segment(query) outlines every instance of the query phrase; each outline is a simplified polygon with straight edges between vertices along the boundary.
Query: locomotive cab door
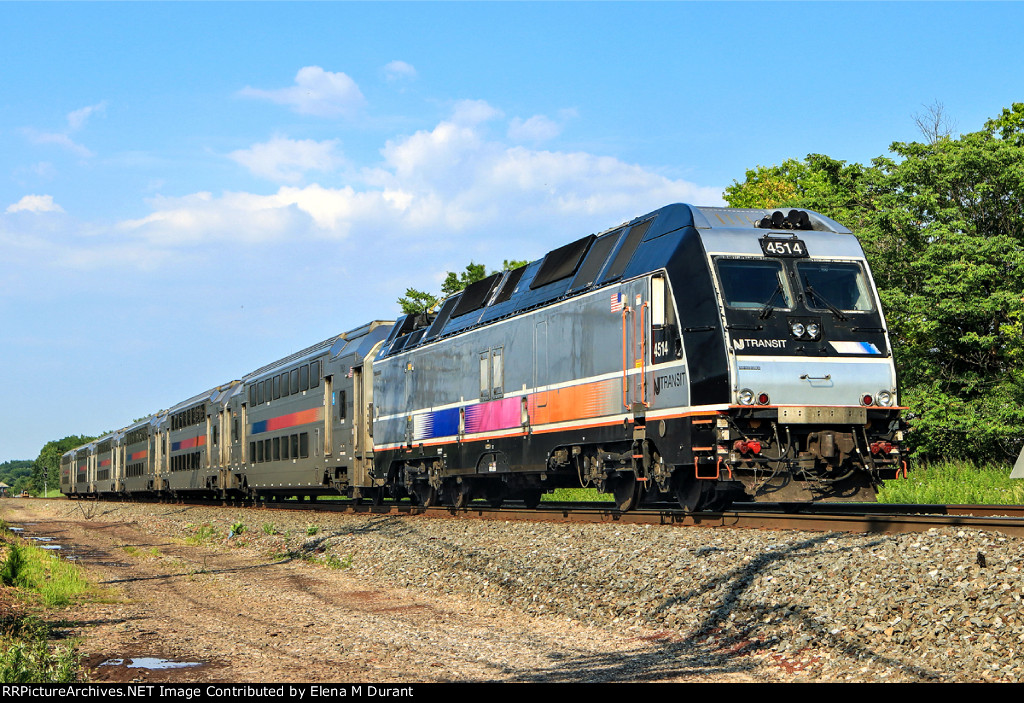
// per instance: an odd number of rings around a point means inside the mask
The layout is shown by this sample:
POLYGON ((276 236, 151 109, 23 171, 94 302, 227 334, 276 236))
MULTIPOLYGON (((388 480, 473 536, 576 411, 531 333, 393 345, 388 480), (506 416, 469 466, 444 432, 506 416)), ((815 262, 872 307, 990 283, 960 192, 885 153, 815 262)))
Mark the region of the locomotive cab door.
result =
POLYGON ((645 293, 619 293, 621 304, 622 369, 622 400, 624 408, 636 418, 643 418, 649 405, 647 390, 647 373, 651 318, 649 286, 645 286, 645 293))
POLYGON ((384 484, 383 477, 375 482, 373 474, 374 464, 373 423, 374 419, 373 377, 373 359, 383 344, 383 340, 373 346, 366 355, 362 364, 353 368, 353 391, 352 436, 353 466, 351 484, 356 490, 384 484))

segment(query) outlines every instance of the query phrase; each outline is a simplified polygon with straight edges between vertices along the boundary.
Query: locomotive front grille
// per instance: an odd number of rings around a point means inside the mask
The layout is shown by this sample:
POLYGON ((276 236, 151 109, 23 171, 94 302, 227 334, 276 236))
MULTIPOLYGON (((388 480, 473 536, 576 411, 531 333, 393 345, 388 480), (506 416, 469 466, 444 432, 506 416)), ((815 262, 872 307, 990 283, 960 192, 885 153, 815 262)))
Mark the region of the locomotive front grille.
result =
POLYGON ((857 424, 864 425, 867 421, 867 407, 862 407, 798 406, 794 407, 779 407, 778 412, 779 423, 804 424, 837 424, 850 425, 857 424))

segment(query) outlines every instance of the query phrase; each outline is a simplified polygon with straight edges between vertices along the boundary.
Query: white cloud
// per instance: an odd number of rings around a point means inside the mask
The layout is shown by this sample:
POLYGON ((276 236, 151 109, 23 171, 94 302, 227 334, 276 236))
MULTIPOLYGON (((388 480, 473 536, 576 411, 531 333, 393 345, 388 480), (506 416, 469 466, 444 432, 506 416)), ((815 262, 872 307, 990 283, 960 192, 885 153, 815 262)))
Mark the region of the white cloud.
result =
POLYGON ((73 141, 68 133, 43 132, 30 128, 26 128, 22 131, 30 141, 35 144, 48 145, 53 144, 64 148, 84 158, 92 157, 94 154, 90 149, 73 141))
POLYGON ((300 69, 296 75, 295 86, 273 90, 256 89, 248 86, 239 92, 240 96, 269 100, 275 103, 289 106, 297 113, 324 117, 353 116, 365 103, 365 99, 354 80, 343 72, 329 72, 318 66, 308 66, 300 69))
POLYGON ((549 118, 545 115, 536 115, 524 120, 518 117, 511 120, 507 134, 510 139, 517 142, 524 142, 537 143, 550 140, 560 135, 568 121, 577 117, 577 110, 570 108, 558 110, 558 119, 549 118))
POLYGON ((64 212, 63 208, 54 202, 52 195, 26 195, 16 203, 11 205, 6 208, 6 213, 25 212, 41 213, 48 212, 64 212))
POLYGON ((94 153, 86 147, 77 143, 71 139, 71 133, 78 131, 83 127, 91 115, 105 112, 106 100, 94 105, 84 107, 69 113, 66 117, 68 129, 58 132, 47 132, 31 128, 24 128, 23 132, 32 143, 39 144, 54 144, 62 147, 84 158, 93 157, 94 153))
POLYGON ((482 100, 462 100, 455 103, 451 121, 459 125, 474 126, 503 116, 503 112, 482 100))
POLYGON ((396 60, 390 62, 384 66, 385 77, 389 81, 396 81, 406 79, 410 80, 417 78, 417 71, 413 66, 403 61, 396 60))
POLYGON ((543 115, 536 115, 524 121, 520 118, 515 118, 511 121, 508 131, 509 138, 516 141, 526 141, 537 142, 549 140, 559 135, 562 129, 561 125, 543 115))
MULTIPOLYGON (((676 201, 721 205, 721 188, 699 186, 620 159, 583 152, 544 150, 512 144, 492 135, 490 121, 500 117, 500 111, 483 101, 464 101, 453 106, 452 116, 429 129, 390 139, 381 147, 379 162, 361 167, 342 161, 337 141, 293 140, 281 135, 229 156, 258 174, 280 180, 273 192, 198 192, 177 197, 159 196, 147 200, 148 212, 109 226, 76 223, 71 229, 47 218, 34 218, 37 246, 52 249, 52 256, 34 258, 81 270, 101 267, 111 260, 130 262, 140 270, 216 260, 216 251, 242 252, 260 259, 275 246, 344 254, 343 265, 362 270, 382 252, 391 256, 390 276, 427 276, 457 257, 485 257, 493 250, 495 259, 538 256, 555 244, 595 231, 676 201), (302 184, 295 182, 314 170, 321 173, 321 183, 302 184)), ((7 212, 61 212, 51 196, 33 195, 8 208, 7 212)), ((9 237, 23 236, 28 230, 11 227, 9 237)))
MULTIPOLYGON (((185 246, 213 239, 254 242, 305 237, 343 239, 354 231, 382 246, 385 240, 418 246, 420 242, 458 249, 461 243, 478 241, 481 231, 499 239, 504 234, 527 238, 557 231, 562 237, 599 229, 672 202, 683 201, 698 204, 721 204, 721 188, 705 187, 664 176, 648 168, 616 159, 582 152, 545 151, 505 144, 487 137, 485 122, 501 113, 483 101, 464 101, 455 106, 452 119, 440 122, 435 128, 388 140, 381 151, 383 162, 360 170, 348 169, 351 181, 344 185, 285 186, 268 195, 238 192, 155 199, 151 215, 122 223, 121 230, 170 246, 185 246)), ((288 168, 326 167, 333 164, 333 142, 307 142, 308 152, 295 146, 303 143, 277 137, 266 144, 231 156, 248 165, 287 173, 288 168)))
POLYGON ((97 104, 89 106, 73 111, 67 115, 68 126, 71 131, 76 131, 82 128, 90 116, 95 113, 105 113, 106 101, 103 101, 97 104))
POLYGON ((312 140, 291 140, 286 137, 275 135, 270 141, 253 145, 249 149, 233 151, 228 157, 249 169, 255 175, 279 182, 298 183, 308 171, 331 172, 343 163, 343 159, 336 151, 339 140, 328 140, 320 142, 312 140))

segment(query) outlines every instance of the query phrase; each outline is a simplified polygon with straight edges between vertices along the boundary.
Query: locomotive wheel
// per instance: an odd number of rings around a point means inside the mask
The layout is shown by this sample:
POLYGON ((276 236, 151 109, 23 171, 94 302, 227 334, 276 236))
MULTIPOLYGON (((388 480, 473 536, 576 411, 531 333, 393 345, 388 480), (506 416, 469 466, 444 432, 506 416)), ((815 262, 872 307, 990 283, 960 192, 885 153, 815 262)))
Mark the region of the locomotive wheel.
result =
POLYGON ((436 489, 428 483, 424 482, 417 482, 413 488, 413 492, 419 505, 426 507, 432 507, 438 505, 439 501, 436 489))
POLYGON ((501 483, 492 483, 487 486, 484 492, 485 499, 490 507, 495 508, 500 508, 504 501, 506 496, 506 492, 504 487, 501 483))
POLYGON ((464 482, 453 487, 454 504, 456 508, 466 508, 473 499, 473 491, 468 481, 464 481, 464 482))
POLYGON ((533 509, 537 507, 541 501, 543 490, 539 488, 531 488, 521 492, 519 497, 525 504, 526 508, 533 509))
POLYGON ((631 473, 613 477, 609 479, 609 483, 616 507, 621 512, 625 512, 638 506, 643 496, 644 489, 642 483, 636 480, 635 476, 631 473))
POLYGON ((676 496, 681 506, 688 512, 709 511, 720 511, 726 508, 732 501, 732 496, 727 492, 721 490, 717 481, 701 480, 694 479, 676 486, 676 496))

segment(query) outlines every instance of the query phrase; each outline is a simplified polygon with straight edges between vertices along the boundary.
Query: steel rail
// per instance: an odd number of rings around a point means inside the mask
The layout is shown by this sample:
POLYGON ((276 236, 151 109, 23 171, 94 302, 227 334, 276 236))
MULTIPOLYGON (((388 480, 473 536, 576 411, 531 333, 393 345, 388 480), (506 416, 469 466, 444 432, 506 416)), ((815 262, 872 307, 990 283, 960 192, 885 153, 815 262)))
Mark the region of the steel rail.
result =
POLYGON ((912 533, 948 527, 958 527, 999 532, 1012 537, 1024 537, 1024 506, 918 505, 842 504, 784 505, 773 511, 757 510, 738 510, 688 513, 678 508, 664 507, 621 512, 606 504, 544 504, 534 510, 510 504, 498 509, 475 503, 463 508, 447 506, 425 508, 407 503, 357 504, 349 500, 309 501, 290 500, 284 501, 201 499, 185 501, 179 499, 172 502, 183 504, 238 507, 263 510, 295 510, 337 512, 351 514, 425 516, 435 518, 459 517, 488 520, 525 520, 562 523, 611 523, 716 528, 815 531, 879 534, 912 533))

